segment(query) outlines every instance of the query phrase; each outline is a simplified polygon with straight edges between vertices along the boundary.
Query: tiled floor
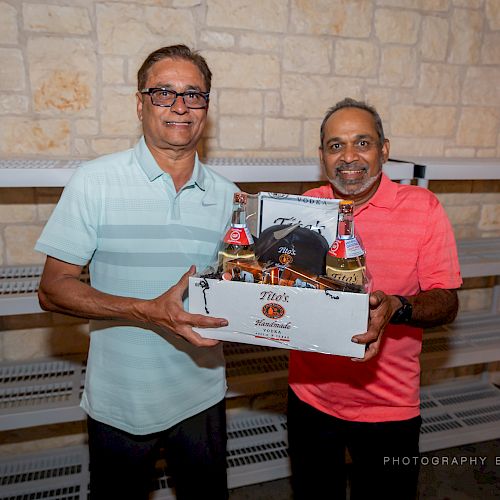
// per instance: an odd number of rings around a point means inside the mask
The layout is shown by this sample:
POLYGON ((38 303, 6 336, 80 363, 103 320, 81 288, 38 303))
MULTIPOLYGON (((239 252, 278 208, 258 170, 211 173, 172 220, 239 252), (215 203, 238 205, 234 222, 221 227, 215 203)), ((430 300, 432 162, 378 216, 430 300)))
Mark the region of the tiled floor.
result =
POLYGON ((420 480, 420 499, 455 500, 487 500, 500 498, 500 440, 489 441, 436 451, 423 454, 422 458, 429 458, 427 465, 422 461, 420 480))
MULTIPOLYGON (((487 500, 500 499, 500 440, 494 440, 431 452, 422 454, 419 487, 419 499, 446 500, 487 500)), ((292 500, 290 482, 287 478, 279 480, 253 485, 231 490, 229 500, 292 500)))

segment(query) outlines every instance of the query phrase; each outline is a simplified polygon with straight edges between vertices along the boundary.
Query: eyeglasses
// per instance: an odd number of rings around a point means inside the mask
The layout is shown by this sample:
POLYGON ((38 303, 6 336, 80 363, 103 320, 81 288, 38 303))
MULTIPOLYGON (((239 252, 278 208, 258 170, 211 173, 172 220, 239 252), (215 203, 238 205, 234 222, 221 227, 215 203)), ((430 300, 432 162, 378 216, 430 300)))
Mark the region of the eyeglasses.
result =
POLYGON ((156 106, 166 107, 170 107, 174 105, 178 97, 182 97, 186 107, 192 109, 199 109, 208 107, 209 96, 209 92, 186 91, 181 93, 165 88, 146 88, 139 91, 142 94, 150 94, 152 104, 156 106))

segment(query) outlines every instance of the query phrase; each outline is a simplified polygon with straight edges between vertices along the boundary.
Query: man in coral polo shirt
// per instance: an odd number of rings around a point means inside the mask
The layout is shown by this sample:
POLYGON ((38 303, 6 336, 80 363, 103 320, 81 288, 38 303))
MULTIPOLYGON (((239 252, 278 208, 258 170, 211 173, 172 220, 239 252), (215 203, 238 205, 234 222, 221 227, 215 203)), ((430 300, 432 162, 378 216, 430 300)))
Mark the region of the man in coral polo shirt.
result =
POLYGON ((421 421, 419 406, 419 361, 423 327, 440 325, 454 320, 458 307, 457 290, 461 282, 456 246, 451 226, 443 208, 431 192, 423 188, 391 182, 381 170, 389 155, 389 142, 384 136, 381 120, 375 109, 364 103, 347 98, 337 104, 327 112, 321 127, 320 160, 331 183, 304 193, 310 196, 355 200, 355 230, 365 245, 367 266, 373 279, 368 332, 356 337, 355 342, 368 342, 365 357, 361 361, 309 352, 292 351, 290 359, 288 425, 294 499, 345 499, 347 480, 344 452, 347 448, 352 460, 351 499, 363 500, 374 496, 402 500, 416 498, 419 466, 419 436, 421 421))

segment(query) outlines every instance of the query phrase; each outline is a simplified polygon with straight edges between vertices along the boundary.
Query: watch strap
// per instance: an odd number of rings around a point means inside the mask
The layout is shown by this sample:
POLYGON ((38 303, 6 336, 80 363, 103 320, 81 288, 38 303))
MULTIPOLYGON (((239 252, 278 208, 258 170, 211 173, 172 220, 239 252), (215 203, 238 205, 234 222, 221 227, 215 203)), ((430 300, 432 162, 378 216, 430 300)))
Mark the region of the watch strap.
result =
POLYGON ((412 317, 412 313, 413 309, 409 301, 404 297, 399 295, 395 295, 400 301, 402 305, 399 309, 396 310, 392 317, 390 321, 391 324, 404 324, 409 323, 412 317))

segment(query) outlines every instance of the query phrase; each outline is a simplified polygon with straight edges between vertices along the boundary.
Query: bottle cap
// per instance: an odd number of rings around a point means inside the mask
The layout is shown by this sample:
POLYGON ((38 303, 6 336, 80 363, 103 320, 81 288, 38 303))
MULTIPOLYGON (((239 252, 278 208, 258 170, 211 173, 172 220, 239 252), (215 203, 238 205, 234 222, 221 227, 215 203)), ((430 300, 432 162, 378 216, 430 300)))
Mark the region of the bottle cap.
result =
POLYGON ((241 192, 235 192, 233 196, 233 203, 246 204, 247 202, 247 193, 241 192))
POLYGON ((339 203, 339 212, 343 212, 344 213, 348 212, 353 211, 354 207, 354 202, 351 200, 340 200, 339 203))

